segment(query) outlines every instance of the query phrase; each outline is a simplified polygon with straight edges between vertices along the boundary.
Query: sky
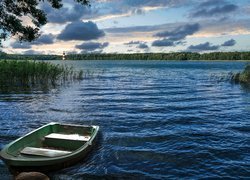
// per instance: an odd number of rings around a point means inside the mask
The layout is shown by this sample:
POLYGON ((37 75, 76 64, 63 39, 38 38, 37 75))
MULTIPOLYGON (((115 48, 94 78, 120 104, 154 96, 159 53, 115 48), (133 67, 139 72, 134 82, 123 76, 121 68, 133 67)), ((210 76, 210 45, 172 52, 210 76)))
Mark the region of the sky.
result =
MULTIPOLYGON (((90 0, 91 7, 81 5, 72 0, 63 0, 64 7, 56 11, 46 1, 40 3, 39 8, 45 11, 49 22, 41 28, 41 36, 35 41, 31 43, 17 41, 14 36, 3 43, 4 46, 3 51, 9 53, 34 54, 62 54, 64 51, 66 54, 79 53, 157 53, 180 52, 199 52, 201 53, 219 51, 250 51, 250 0, 90 0)), ((30 20, 25 18, 23 23, 29 24, 30 20)))

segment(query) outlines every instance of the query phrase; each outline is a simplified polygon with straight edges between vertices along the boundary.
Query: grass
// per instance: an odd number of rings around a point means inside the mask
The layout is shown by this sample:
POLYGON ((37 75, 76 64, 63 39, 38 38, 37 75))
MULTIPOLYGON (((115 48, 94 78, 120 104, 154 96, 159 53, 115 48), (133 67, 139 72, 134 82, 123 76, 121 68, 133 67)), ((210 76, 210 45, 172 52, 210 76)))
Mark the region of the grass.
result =
POLYGON ((47 62, 43 62, 27 61, 3 60, 5 61, 0 61, 0 89, 17 88, 45 88, 54 87, 70 81, 78 80, 82 79, 83 73, 82 71, 78 72, 74 71, 72 67, 70 67, 59 65, 52 64, 47 62))
POLYGON ((247 84, 245 85, 250 85, 250 65, 247 65, 244 70, 244 71, 240 73, 234 74, 232 78, 234 82, 238 83, 247 84))
POLYGON ((240 73, 239 80, 241 83, 246 83, 250 84, 250 65, 247 65, 242 73, 240 73))

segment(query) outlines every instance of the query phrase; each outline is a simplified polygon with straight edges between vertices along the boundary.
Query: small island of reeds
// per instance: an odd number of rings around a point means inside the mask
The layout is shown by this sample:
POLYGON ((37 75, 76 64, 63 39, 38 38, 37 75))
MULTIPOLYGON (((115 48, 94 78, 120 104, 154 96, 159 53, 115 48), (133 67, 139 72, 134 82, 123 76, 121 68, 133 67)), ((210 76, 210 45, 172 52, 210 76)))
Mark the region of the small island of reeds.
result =
POLYGON ((234 74, 232 78, 234 82, 235 81, 236 83, 247 84, 245 85, 250 85, 250 65, 247 65, 243 71, 244 72, 234 74))
POLYGON ((82 79, 83 72, 81 71, 77 72, 72 69, 74 68, 61 65, 58 65, 47 62, 25 61, 6 60, 2 60, 0 63, 0 90, 3 91, 7 90, 28 89, 32 88, 39 89, 46 89, 71 81, 78 80, 82 79))

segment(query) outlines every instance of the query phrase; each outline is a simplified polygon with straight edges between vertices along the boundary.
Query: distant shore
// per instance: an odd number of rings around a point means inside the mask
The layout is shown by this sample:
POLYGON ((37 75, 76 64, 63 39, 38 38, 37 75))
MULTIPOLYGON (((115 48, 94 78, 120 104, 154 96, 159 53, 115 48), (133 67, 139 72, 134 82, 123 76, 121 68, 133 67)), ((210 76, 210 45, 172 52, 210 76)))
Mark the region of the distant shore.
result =
MULTIPOLYGON (((250 52, 223 52, 203 53, 181 52, 176 52, 174 53, 146 53, 124 54, 114 54, 110 53, 104 54, 66 54, 65 59, 66 60, 183 60, 181 61, 190 60, 207 60, 211 61, 220 60, 238 61, 242 60, 246 61, 250 61, 250 52)), ((62 60, 62 55, 32 55, 12 54, 8 54, 1 52, 0 53, 0 60, 9 60, 7 59, 16 60, 62 60)))

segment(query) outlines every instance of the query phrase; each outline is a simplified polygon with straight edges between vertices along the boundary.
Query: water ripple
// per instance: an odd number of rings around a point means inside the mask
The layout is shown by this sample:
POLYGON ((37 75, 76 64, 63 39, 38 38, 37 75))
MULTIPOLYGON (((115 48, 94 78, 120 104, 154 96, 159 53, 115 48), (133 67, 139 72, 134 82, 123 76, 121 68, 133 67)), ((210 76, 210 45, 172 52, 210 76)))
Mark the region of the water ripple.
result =
MULTIPOLYGON (((8 94, 0 94, 0 147, 28 132, 46 123, 53 121, 81 124, 95 124, 101 126, 101 134, 98 145, 87 158, 74 166, 49 174, 54 179, 158 179, 181 179, 185 178, 196 179, 205 178, 222 179, 237 178, 235 179, 249 178, 250 172, 250 157, 249 153, 250 145, 250 128, 249 124, 250 114, 250 92, 238 85, 229 84, 228 79, 231 71, 237 72, 243 68, 244 62, 195 62, 133 61, 67 61, 66 64, 71 64, 77 68, 87 71, 86 77, 81 83, 77 83, 70 87, 63 87, 59 90, 55 90, 45 93, 41 92, 8 94)), ((5 166, 0 162, 1 179, 10 177, 5 166)))

